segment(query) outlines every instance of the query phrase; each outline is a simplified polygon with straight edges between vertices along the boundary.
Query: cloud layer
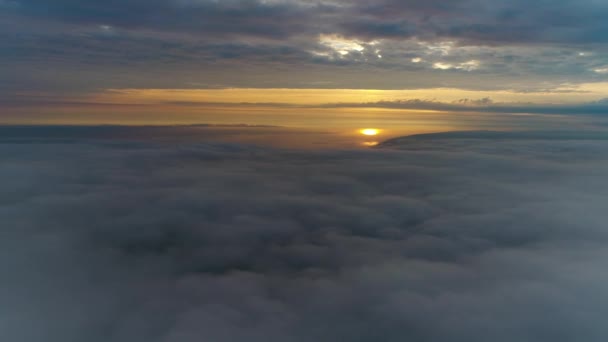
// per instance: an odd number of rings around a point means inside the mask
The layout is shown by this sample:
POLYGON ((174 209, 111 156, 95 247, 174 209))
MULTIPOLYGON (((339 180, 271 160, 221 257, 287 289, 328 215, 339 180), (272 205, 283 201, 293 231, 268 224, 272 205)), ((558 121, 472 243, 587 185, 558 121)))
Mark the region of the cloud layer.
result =
POLYGON ((362 151, 294 151, 229 144, 96 143, 83 141, 68 143, 0 143, 0 213, 3 218, 0 261, 3 283, 0 293, 0 338, 14 341, 150 341, 421 341, 605 341, 608 333, 604 320, 608 312, 605 265, 607 239, 605 205, 607 199, 608 143, 604 140, 538 135, 510 139, 485 133, 399 141, 393 148, 362 151))
POLYGON ((75 91, 128 87, 182 88, 187 87, 282 87, 303 88, 322 83, 333 88, 399 88, 449 86, 473 89, 500 89, 555 88, 562 84, 603 81, 608 64, 606 48, 608 6, 599 1, 583 0, 537 1, 533 7, 526 1, 462 0, 453 1, 383 0, 374 2, 331 0, 318 1, 204 0, 105 1, 43 0, 0 1, 0 38, 3 42, 0 58, 10 81, 2 86, 10 91, 39 90, 51 92, 63 89, 75 91))

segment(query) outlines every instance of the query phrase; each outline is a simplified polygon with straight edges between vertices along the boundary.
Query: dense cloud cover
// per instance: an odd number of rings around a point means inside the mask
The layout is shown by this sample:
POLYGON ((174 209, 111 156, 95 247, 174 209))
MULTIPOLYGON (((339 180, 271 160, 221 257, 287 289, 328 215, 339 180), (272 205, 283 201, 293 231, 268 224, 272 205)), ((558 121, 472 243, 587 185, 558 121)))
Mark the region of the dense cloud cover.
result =
POLYGON ((96 143, 83 141, 70 143, 6 142, 0 144, 0 214, 3 222, 0 243, 0 339, 8 341, 88 342, 251 341, 606 341, 608 329, 604 322, 608 312, 606 203, 608 199, 608 141, 599 136, 590 138, 555 135, 523 135, 513 138, 485 133, 405 138, 374 150, 297 151, 229 144, 96 143))
POLYGON ((532 7, 528 2, 520 0, 506 2, 491 0, 422 1, 416 0, 345 1, 341 0, 312 1, 308 0, 230 0, 226 1, 204 0, 155 0, 151 1, 133 0, 122 1, 74 0, 14 0, 0 3, 4 11, 25 17, 44 19, 53 22, 84 24, 103 24, 112 27, 176 30, 205 35, 245 35, 277 38, 301 34, 303 30, 313 33, 338 33, 345 36, 374 39, 385 38, 406 38, 416 36, 426 38, 449 38, 493 44, 501 42, 553 42, 579 44, 584 43, 605 43, 608 26, 604 19, 608 12, 608 4, 592 0, 581 0, 537 1, 532 7), (324 23, 321 19, 331 19, 324 23))
POLYGON ((322 85, 334 88, 399 88, 448 86, 481 89, 551 89, 567 83, 604 81, 608 70, 606 51, 608 5, 604 1, 588 0, 514 1, 480 0, 431 1, 409 0, 348 1, 340 0, 301 1, 289 0, 152 0, 101 1, 97 0, 2 0, 0 4, 0 38, 3 43, 0 58, 9 82, 0 85, 8 90, 76 91, 128 87, 186 88, 207 87, 277 87, 304 88, 322 85))

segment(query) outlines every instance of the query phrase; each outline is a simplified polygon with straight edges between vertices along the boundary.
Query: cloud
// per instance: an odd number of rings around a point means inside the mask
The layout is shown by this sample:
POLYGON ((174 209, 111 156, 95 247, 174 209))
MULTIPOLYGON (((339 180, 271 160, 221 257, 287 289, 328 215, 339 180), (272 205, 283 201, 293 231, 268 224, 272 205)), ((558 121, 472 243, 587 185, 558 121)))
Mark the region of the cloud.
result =
POLYGON ((249 87, 259 85, 271 87, 301 87, 306 84, 331 80, 336 87, 387 88, 398 89, 424 85, 430 87, 450 86, 480 89, 499 88, 508 89, 601 81, 606 63, 606 6, 594 0, 543 2, 533 8, 525 1, 508 2, 471 0, 446 1, 376 1, 372 4, 362 1, 267 1, 245 0, 213 1, 131 0, 116 2, 60 0, 52 2, 40 0, 1 1, 0 39, 5 48, 0 51, 0 61, 12 81, 0 86, 12 94, 28 91, 66 89, 74 92, 126 86, 137 88, 150 86, 179 88, 193 82, 219 84, 229 87, 249 87), (74 75, 88 75, 86 83, 74 75))
MULTIPOLYGON (((406 1, 384 0, 370 5, 364 1, 357 2, 356 13, 373 22, 390 22, 398 19, 404 27, 414 27, 407 32, 415 31, 417 36, 427 38, 450 38, 473 44, 554 43, 567 43, 579 44, 604 42, 598 33, 606 30, 606 24, 601 18, 608 9, 608 7, 595 1, 577 1, 541 2, 538 7, 531 8, 523 1, 512 1, 508 3, 493 1, 465 0, 453 1, 448 4, 442 1, 406 1)), ((385 38, 391 37, 395 29, 386 30, 385 38)), ((368 30, 376 33, 376 38, 383 35, 381 31, 368 30)), ((352 21, 360 21, 359 17, 354 15, 352 21)))
POLYGON ((547 114, 570 115, 584 114, 591 115, 608 115, 608 106, 605 100, 591 102, 578 104, 551 104, 529 103, 496 103, 491 98, 471 99, 465 98, 459 100, 450 102, 422 99, 414 99, 390 101, 383 101, 364 103, 339 103, 322 105, 322 106, 332 108, 379 108, 402 109, 414 109, 456 112, 500 113, 509 114, 547 114))
POLYGON ((608 7, 599 2, 591 0, 577 1, 543 2, 533 8, 529 7, 527 2, 520 0, 507 3, 495 1, 461 0, 451 2, 410 0, 406 1, 383 0, 372 3, 361 1, 268 1, 246 0, 214 1, 209 0, 185 1, 156 0, 152 1, 131 0, 120 2, 107 2, 62 0, 51 3, 39 0, 3 1, 14 15, 66 23, 102 25, 112 25, 125 28, 142 28, 152 30, 175 30, 188 33, 246 36, 258 36, 272 38, 286 37, 307 32, 312 34, 335 33, 364 40, 385 39, 404 39, 414 37, 425 39, 453 39, 472 44, 562 43, 575 44, 605 43, 605 34, 607 27, 604 20, 608 7))
POLYGON ((272 3, 260 1, 178 1, 156 0, 150 1, 132 0, 121 2, 108 2, 63 0, 51 4, 45 1, 35 0, 21 0, 20 7, 15 10, 15 15, 54 21, 63 24, 92 25, 109 25, 127 29, 140 29, 156 31, 169 31, 196 34, 206 37, 215 36, 257 36, 271 38, 283 38, 307 27, 302 25, 308 21, 308 13, 294 3, 288 4, 277 2, 272 3))
POLYGON ((480 64, 479 61, 474 60, 470 60, 472 61, 469 61, 457 64, 445 63, 441 62, 437 62, 432 65, 433 69, 446 70, 454 69, 458 70, 471 71, 478 69, 480 64))
POLYGON ((608 67, 601 67, 593 69, 593 71, 600 74, 604 74, 608 73, 608 67))
POLYGON ((219 341, 515 341, 603 341, 608 334, 604 321, 607 313, 605 268, 607 235, 605 210, 608 143, 598 139, 568 140, 569 136, 557 133, 547 139, 541 133, 519 140, 472 132, 467 136, 437 137, 403 142, 391 149, 298 151, 219 143, 175 144, 75 141, 68 143, 26 141, 0 144, 0 212, 3 218, 3 237, 0 241, 0 270, 4 276, 0 296, 0 335, 7 341, 219 341))

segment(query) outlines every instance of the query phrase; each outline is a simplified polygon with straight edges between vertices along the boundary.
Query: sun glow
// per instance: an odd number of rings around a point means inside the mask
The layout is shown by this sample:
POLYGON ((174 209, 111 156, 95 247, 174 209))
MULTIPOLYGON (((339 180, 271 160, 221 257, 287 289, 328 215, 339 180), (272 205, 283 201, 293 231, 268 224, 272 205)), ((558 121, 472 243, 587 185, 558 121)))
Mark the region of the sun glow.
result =
POLYGON ((362 129, 361 128, 360 133, 367 136, 374 136, 378 135, 380 131, 377 129, 369 128, 365 128, 367 129, 362 129))

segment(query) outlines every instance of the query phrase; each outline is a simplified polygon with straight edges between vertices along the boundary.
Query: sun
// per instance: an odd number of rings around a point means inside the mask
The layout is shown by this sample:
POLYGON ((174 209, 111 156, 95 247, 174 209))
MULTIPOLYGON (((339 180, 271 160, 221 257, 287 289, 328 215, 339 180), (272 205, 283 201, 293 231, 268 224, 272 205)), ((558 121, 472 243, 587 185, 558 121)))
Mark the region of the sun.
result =
POLYGON ((362 129, 361 128, 360 133, 367 136, 373 136, 378 135, 380 131, 377 129, 369 128, 365 128, 367 129, 362 129))

